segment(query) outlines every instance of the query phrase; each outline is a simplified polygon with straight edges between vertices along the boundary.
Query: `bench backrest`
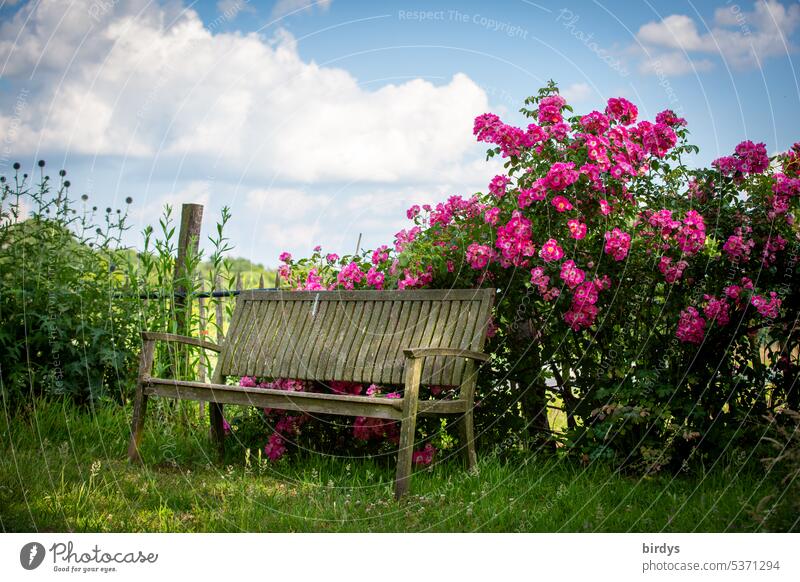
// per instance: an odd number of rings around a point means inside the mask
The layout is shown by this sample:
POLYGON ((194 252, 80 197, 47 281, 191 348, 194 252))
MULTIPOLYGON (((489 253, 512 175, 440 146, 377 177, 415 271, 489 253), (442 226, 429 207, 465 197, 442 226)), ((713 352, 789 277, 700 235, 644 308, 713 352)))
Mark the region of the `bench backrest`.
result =
MULTIPOLYGON (((248 376, 326 381, 335 380, 382 384, 401 384, 403 380, 404 358, 403 349, 418 347, 443 347, 479 351, 483 348, 495 292, 494 288, 462 290, 352 291, 288 291, 270 290, 248 291, 239 295, 218 365, 220 376, 248 376)), ((423 383, 434 385, 457 385, 461 383, 465 366, 464 358, 437 357, 426 359, 423 369, 423 383)))

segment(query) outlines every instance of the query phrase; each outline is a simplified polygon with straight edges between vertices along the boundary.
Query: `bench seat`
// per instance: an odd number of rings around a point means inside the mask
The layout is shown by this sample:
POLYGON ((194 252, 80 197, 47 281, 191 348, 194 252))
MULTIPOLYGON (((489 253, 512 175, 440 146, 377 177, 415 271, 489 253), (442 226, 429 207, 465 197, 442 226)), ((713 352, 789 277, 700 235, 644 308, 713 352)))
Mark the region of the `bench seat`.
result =
MULTIPOLYGON (((361 416, 394 420, 402 420, 403 400, 380 397, 288 391, 254 387, 246 387, 156 378, 150 378, 145 381, 144 393, 149 396, 159 396, 186 400, 215 402, 221 404, 228 404, 259 407, 310 413, 342 415, 347 416, 361 416)), ((463 400, 418 400, 418 414, 438 415, 443 414, 457 414, 467 412, 467 403, 463 400)))

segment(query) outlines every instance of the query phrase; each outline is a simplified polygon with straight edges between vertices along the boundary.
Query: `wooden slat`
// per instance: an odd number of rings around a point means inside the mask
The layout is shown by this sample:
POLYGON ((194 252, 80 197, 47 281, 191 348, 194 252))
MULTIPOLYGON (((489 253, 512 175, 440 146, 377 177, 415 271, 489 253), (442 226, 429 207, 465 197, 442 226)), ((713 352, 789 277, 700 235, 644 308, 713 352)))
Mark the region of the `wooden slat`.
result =
POLYGON ((226 375, 238 375, 241 365, 241 361, 238 356, 239 352, 239 348, 247 332, 254 323, 250 315, 256 304, 254 302, 237 300, 236 306, 234 310, 234 318, 236 321, 236 326, 233 325, 233 321, 226 334, 226 339, 224 353, 225 357, 222 369, 222 373, 226 375))
MULTIPOLYGON (((451 339, 451 345, 466 349, 463 343, 463 340, 469 317, 469 306, 472 301, 459 301, 459 311, 461 315, 457 323, 451 339)), ((460 373, 458 363, 454 361, 451 364, 449 381, 445 382, 448 385, 458 385, 460 382, 460 373)))
POLYGON ((337 355, 335 364, 332 376, 329 380, 341 380, 345 379, 346 369, 346 363, 353 349, 360 345, 358 341, 361 331, 362 321, 367 321, 371 311, 372 302, 369 302, 364 305, 354 303, 354 310, 352 319, 345 323, 346 333, 344 337, 340 352, 337 355))
POLYGON ((325 337, 332 325, 335 314, 336 303, 330 302, 319 302, 316 313, 312 318, 312 326, 308 334, 308 341, 306 341, 302 351, 298 355, 298 361, 294 363, 296 367, 295 376, 317 381, 316 372, 317 363, 323 354, 325 337))
POLYGON ((353 381, 356 377, 354 373, 357 367, 361 348, 366 346, 370 339, 370 326, 383 302, 369 301, 363 304, 364 314, 358 328, 354 341, 349 350, 342 369, 341 375, 335 379, 349 381, 353 381))
POLYGON ((315 380, 324 381, 332 381, 328 374, 328 366, 331 361, 335 362, 335 358, 341 348, 341 344, 345 331, 344 325, 348 319, 347 308, 355 309, 355 304, 337 303, 332 303, 333 311, 330 324, 327 328, 321 343, 320 352, 314 360, 313 366, 309 371, 313 375, 315 380))
POLYGON ((144 389, 145 394, 162 396, 187 400, 201 400, 223 404, 231 404, 326 414, 353 416, 360 416, 398 420, 402 418, 401 400, 343 395, 310 393, 210 384, 203 384, 196 382, 180 382, 158 379, 153 379, 144 389))
MULTIPOLYGON (((443 339, 447 330, 448 321, 451 313, 458 311, 458 307, 457 302, 451 301, 442 302, 438 320, 429 343, 429 347, 442 347, 443 339)), ((443 369, 448 360, 442 357, 429 358, 430 368, 428 378, 429 385, 440 385, 442 382, 442 375, 443 369)))
POLYGON ((480 314, 481 306, 480 302, 470 302, 464 338, 462 338, 462 345, 467 349, 474 349, 478 343, 476 336, 476 332, 479 327, 478 318, 480 314))
POLYGON ((357 354, 355 354, 355 360, 351 372, 353 381, 360 382, 368 381, 372 376, 372 360, 369 359, 369 353, 371 349, 374 350, 375 343, 380 341, 385 333, 388 322, 388 312, 391 307, 391 302, 385 301, 373 302, 373 311, 370 322, 364 328, 364 339, 357 354), (368 360, 370 361, 370 366, 365 366, 368 360))
MULTIPOLYGON (((409 340, 409 344, 403 347, 403 349, 410 347, 418 347, 420 344, 425 333, 431 311, 432 302, 430 301, 420 302, 420 310, 416 318, 415 318, 411 336, 409 340)), ((423 375, 424 373, 424 366, 423 368, 423 375)))
POLYGON ((480 300, 488 289, 416 289, 414 290, 388 290, 384 291, 370 290, 363 290, 351 291, 345 290, 323 291, 267 291, 253 290, 243 291, 239 297, 248 300, 314 301, 317 294, 321 294, 320 300, 345 301, 424 301, 447 300, 480 300))
MULTIPOLYGON (((469 305, 469 310, 467 316, 467 324, 464 335, 461 342, 463 349, 474 351, 478 351, 479 339, 476 335, 477 331, 480 326, 479 319, 481 315, 482 305, 480 301, 471 301, 469 305)), ((466 362, 462 360, 454 364, 459 383, 463 380, 466 367, 466 362)))
POLYGON ((268 378, 272 375, 269 369, 265 364, 265 361, 269 354, 275 350, 276 345, 280 340, 282 332, 278 324, 279 314, 281 308, 281 304, 277 302, 263 302, 268 306, 268 310, 262 322, 261 330, 262 336, 262 341, 255 353, 255 367, 257 376, 263 378, 268 378))
POLYGON ((260 307, 258 302, 247 301, 245 306, 247 310, 243 315, 240 333, 237 335, 235 345, 233 349, 233 357, 231 363, 231 369, 234 375, 243 376, 247 373, 246 367, 247 363, 246 355, 250 337, 254 334, 258 324, 257 317, 257 312, 260 307))
POLYGON ((409 325, 410 318, 415 305, 419 305, 419 302, 398 302, 401 306, 398 322, 393 335, 392 340, 380 356, 382 365, 384 370, 380 375, 382 381, 389 383, 398 383, 402 377, 402 373, 404 362, 404 357, 402 353, 403 345, 403 337, 409 325))
POLYGON ((317 310, 319 310, 319 303, 315 302, 310 304, 303 303, 297 316, 293 321, 293 328, 290 349, 286 351, 286 356, 279 373, 280 377, 295 378, 301 374, 301 355, 308 343, 313 341, 313 336, 311 332, 315 322, 315 317, 311 316, 315 305, 317 310))
POLYGON ((368 365, 365 365, 365 372, 369 374, 369 378, 364 380, 365 382, 380 383, 375 380, 387 377, 391 378, 391 369, 392 359, 386 357, 389 347, 396 338, 402 307, 405 303, 398 301, 393 301, 388 309, 388 313, 385 326, 385 330, 379 342, 373 342, 367 356, 368 365))
POLYGON ((264 328, 263 324, 267 314, 269 305, 267 302, 252 302, 257 304, 256 308, 253 312, 254 325, 249 335, 238 356, 245 363, 243 367, 247 376, 257 376, 257 353, 263 342, 263 338, 264 328))
POLYGON ((286 367, 287 360, 297 340, 295 333, 297 326, 297 322, 308 307, 299 301, 294 301, 283 303, 286 307, 284 320, 278 324, 282 326, 281 340, 282 344, 276 349, 276 357, 270 369, 273 373, 273 377, 286 377, 283 373, 286 367))
POLYGON ((479 330, 478 335, 479 341, 476 347, 478 351, 482 350, 486 341, 486 334, 488 330, 488 327, 491 316, 496 294, 494 289, 491 289, 489 293, 484 296, 481 305, 481 317, 484 319, 479 326, 479 330))
POLYGON ((423 302, 414 301, 412 302, 404 302, 410 309, 402 333, 399 338, 398 353, 396 360, 394 360, 400 364, 393 366, 389 384, 398 384, 403 381, 405 359, 402 355, 402 350, 411 346, 415 330, 417 330, 420 324, 420 316, 423 306, 423 302))
POLYGON ((316 380, 323 381, 330 381, 327 372, 328 365, 331 360, 334 360, 341 348, 338 342, 339 337, 342 332, 342 327, 347 317, 347 306, 356 304, 330 302, 327 312, 328 322, 324 329, 320 334, 318 353, 314 355, 313 360, 310 365, 309 373, 313 375, 316 380))
MULTIPOLYGON (((439 321, 439 316, 444 302, 436 301, 431 303, 431 308, 425 322, 425 327, 422 336, 417 339, 417 343, 415 347, 427 347, 431 345, 432 340, 434 333, 439 321)), ((432 370, 430 365, 434 359, 430 358, 423 363, 422 378, 422 384, 430 384, 431 372, 432 370)))
POLYGON ((293 304, 275 301, 275 312, 270 320, 271 331, 272 335, 268 335, 269 341, 264 344, 259 354, 259 364, 262 370, 262 376, 273 378, 273 372, 279 357, 279 352, 283 349, 285 340, 286 329, 286 320, 289 315, 287 311, 293 304))

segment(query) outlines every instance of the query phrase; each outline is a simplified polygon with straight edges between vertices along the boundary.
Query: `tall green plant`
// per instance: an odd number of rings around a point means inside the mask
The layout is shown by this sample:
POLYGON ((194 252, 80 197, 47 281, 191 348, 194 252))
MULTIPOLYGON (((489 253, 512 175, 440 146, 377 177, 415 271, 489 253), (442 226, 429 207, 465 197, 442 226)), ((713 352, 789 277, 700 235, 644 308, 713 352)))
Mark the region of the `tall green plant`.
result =
POLYGON ((69 197, 70 184, 63 169, 55 182, 46 174, 44 161, 39 161, 37 183, 15 163, 12 179, 0 178, 0 349, 4 353, 0 368, 3 396, 13 406, 40 395, 69 395, 83 403, 93 403, 106 397, 122 402, 135 373, 138 321, 130 300, 120 300, 115 296, 126 280, 119 266, 127 260, 120 243, 127 226, 125 211, 90 207, 86 195, 79 205, 69 197))

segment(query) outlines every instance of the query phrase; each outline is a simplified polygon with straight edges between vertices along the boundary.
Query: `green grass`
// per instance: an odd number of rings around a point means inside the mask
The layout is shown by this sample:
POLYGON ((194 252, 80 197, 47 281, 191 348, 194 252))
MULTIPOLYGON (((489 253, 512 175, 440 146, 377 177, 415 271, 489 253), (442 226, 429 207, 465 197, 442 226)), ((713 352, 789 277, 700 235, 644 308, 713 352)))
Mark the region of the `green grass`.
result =
POLYGON ((125 459, 129 420, 126 412, 110 406, 93 413, 77 411, 67 404, 38 402, 28 413, 12 419, 0 408, 0 527, 5 531, 56 531, 97 532, 140 531, 171 532, 215 531, 320 532, 381 531, 625 532, 630 531, 756 531, 758 526, 750 511, 775 486, 760 471, 731 465, 702 476, 635 478, 622 476, 599 464, 587 467, 521 452, 503 460, 483 454, 478 475, 468 475, 455 459, 415 473, 409 496, 399 503, 392 500, 392 459, 340 459, 314 455, 272 465, 234 445, 229 447, 225 466, 213 463, 205 432, 189 402, 167 412, 156 405, 149 415, 143 447, 144 467, 129 466, 125 459))

